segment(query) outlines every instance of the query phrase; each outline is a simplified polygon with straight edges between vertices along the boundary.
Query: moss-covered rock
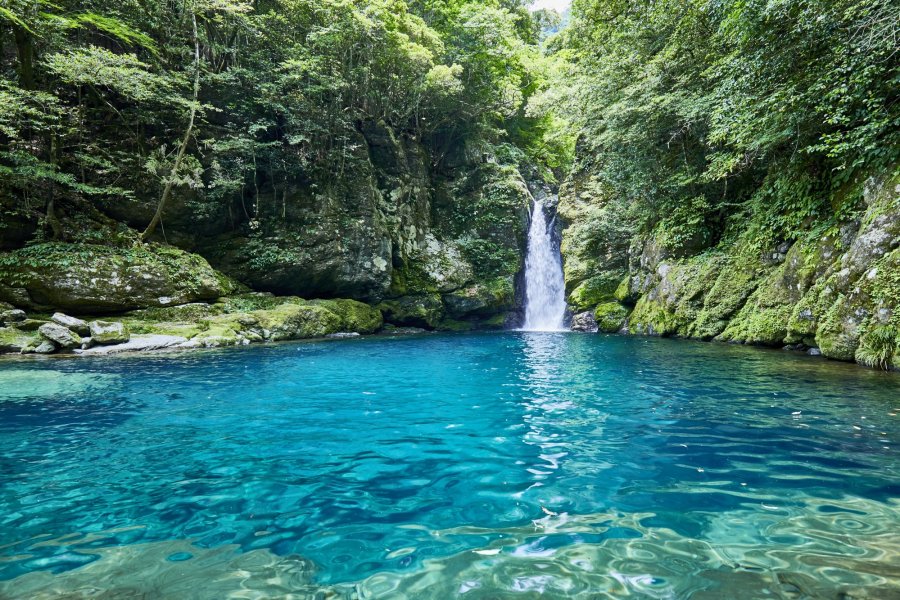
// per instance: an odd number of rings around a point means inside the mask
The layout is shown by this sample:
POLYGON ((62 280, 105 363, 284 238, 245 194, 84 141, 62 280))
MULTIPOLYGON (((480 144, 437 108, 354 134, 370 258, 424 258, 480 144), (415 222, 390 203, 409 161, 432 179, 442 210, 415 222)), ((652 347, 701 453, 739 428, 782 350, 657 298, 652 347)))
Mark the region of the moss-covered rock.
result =
POLYGON ((576 311, 583 311, 615 298, 615 294, 621 283, 621 272, 607 271, 587 279, 580 283, 570 294, 568 300, 569 304, 573 306, 576 311))
POLYGON ((93 344, 100 345, 104 345, 119 344, 128 342, 130 338, 130 332, 125 324, 121 322, 95 320, 88 323, 89 335, 93 344))
POLYGON ((425 295, 407 296, 382 302, 377 308, 382 312, 385 322, 400 326, 422 327, 430 329, 434 329, 444 317, 444 307, 439 294, 429 294, 425 295))
POLYGON ((31 347, 36 347, 40 342, 40 337, 32 333, 25 332, 16 328, 10 327, 0 327, 0 353, 20 353, 25 349, 31 347))
POLYGON ((162 307, 218 298, 230 292, 233 283, 211 268, 203 258, 172 247, 153 244, 127 248, 82 244, 46 243, 27 247, 0 255, 0 296, 13 303, 37 310, 55 308, 78 314, 101 312, 118 312, 147 307, 162 307))
POLYGON ((267 338, 273 341, 295 340, 322 337, 329 334, 340 332, 343 324, 340 317, 323 306, 311 304, 283 304, 272 309, 253 311, 252 316, 258 319, 259 326, 267 333, 267 338))
POLYGON ((60 348, 69 349, 81 346, 82 341, 81 337, 76 333, 57 323, 46 323, 39 328, 38 333, 45 339, 60 348))
POLYGON ((497 277, 486 281, 473 284, 451 293, 443 295, 443 303, 450 318, 457 319, 472 317, 487 317, 508 311, 514 308, 515 298, 515 291, 512 277, 497 277))
POLYGON ((622 330, 630 313, 629 309, 617 302, 609 302, 598 305, 594 311, 594 317, 599 331, 610 333, 615 333, 622 330))
POLYGON ((326 308, 338 316, 340 320, 342 331, 369 334, 377 332, 383 325, 383 317, 380 310, 364 303, 353 300, 341 299, 331 299, 329 300, 315 300, 310 303, 326 308))

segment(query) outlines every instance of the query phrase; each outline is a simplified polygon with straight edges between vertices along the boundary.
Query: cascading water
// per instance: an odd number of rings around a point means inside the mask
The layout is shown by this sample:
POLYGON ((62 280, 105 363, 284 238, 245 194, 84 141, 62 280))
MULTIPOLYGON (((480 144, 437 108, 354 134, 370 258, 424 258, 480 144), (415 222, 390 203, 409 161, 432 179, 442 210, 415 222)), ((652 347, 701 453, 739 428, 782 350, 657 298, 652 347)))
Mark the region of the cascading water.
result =
POLYGON ((560 252, 553 240, 552 230, 547 221, 544 204, 536 199, 532 214, 528 240, 525 270, 526 295, 525 318, 523 329, 529 331, 559 331, 564 329, 566 308, 564 279, 560 252))

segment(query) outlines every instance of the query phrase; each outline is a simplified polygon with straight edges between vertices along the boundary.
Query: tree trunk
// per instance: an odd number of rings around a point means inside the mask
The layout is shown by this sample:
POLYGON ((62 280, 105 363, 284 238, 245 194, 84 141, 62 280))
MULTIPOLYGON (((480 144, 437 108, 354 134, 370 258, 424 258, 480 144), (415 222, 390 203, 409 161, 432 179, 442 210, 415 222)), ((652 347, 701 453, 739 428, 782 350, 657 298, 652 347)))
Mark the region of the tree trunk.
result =
POLYGON ((26 29, 14 24, 12 25, 16 45, 18 61, 18 66, 19 84, 23 89, 30 90, 34 89, 34 72, 33 68, 34 58, 34 49, 32 36, 26 29))
POLYGON ((196 14, 192 12, 192 31, 195 53, 195 73, 193 91, 193 99, 190 110, 188 125, 174 162, 169 179, 166 183, 162 196, 158 204, 155 214, 145 230, 141 235, 141 242, 146 241, 154 232, 161 220, 162 214, 171 195, 174 182, 189 143, 192 132, 197 111, 200 85, 200 54, 197 27, 196 14))

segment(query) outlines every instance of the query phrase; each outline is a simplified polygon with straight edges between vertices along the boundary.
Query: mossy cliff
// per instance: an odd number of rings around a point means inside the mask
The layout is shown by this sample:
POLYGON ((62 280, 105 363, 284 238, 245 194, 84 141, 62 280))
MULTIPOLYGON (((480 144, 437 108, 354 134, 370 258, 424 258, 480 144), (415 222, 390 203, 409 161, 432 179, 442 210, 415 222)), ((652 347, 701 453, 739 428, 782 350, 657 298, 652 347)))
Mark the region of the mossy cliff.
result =
MULTIPOLYGON (((53 232, 38 214, 16 210, 17 202, 0 194, 0 300, 39 315, 59 310, 74 315, 120 315, 129 311, 202 303, 215 304, 218 299, 253 290, 290 298, 325 299, 302 310, 313 322, 324 322, 312 313, 346 313, 354 300, 377 308, 379 324, 451 330, 500 327, 514 319, 518 308, 514 282, 522 267, 531 194, 516 162, 468 141, 456 142, 437 160, 422 143, 379 122, 361 123, 342 172, 318 173, 308 179, 282 182, 281 187, 260 188, 253 198, 208 198, 202 190, 177 190, 166 209, 162 225, 150 243, 137 243, 137 231, 151 219, 151 206, 128 197, 106 200, 69 199, 55 210, 53 232)), ((329 321, 314 330, 323 335, 342 331, 371 332, 374 316, 357 314, 339 325, 329 321)), ((232 323, 220 323, 212 336, 231 340, 232 323)))
POLYGON ((842 204, 829 219, 810 220, 796 239, 759 242, 764 239, 749 221, 739 233, 710 247, 697 247, 688 235, 675 244, 661 226, 649 234, 631 233, 608 203, 585 191, 585 181, 569 181, 561 193, 560 213, 565 223, 563 249, 570 304, 575 312, 593 311, 602 330, 644 335, 672 336, 803 349, 835 359, 884 368, 900 367, 900 179, 894 175, 870 176, 848 185, 839 196, 842 204))

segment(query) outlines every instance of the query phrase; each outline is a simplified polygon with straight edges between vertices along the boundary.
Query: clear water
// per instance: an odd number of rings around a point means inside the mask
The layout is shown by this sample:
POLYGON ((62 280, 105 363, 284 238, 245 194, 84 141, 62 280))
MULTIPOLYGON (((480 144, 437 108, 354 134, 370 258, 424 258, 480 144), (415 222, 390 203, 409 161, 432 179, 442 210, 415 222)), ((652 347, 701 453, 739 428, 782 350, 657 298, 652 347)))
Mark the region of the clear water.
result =
POLYGON ((674 599, 897 598, 900 587, 900 377, 774 351, 676 341, 569 334, 506 333, 311 343, 148 357, 0 362, 0 598, 211 598, 669 598, 674 599))
POLYGON ((529 230, 525 269, 526 292, 524 330, 529 331, 563 331, 566 308, 564 276, 560 249, 553 239, 551 226, 547 222, 546 209, 543 203, 535 200, 529 230))

